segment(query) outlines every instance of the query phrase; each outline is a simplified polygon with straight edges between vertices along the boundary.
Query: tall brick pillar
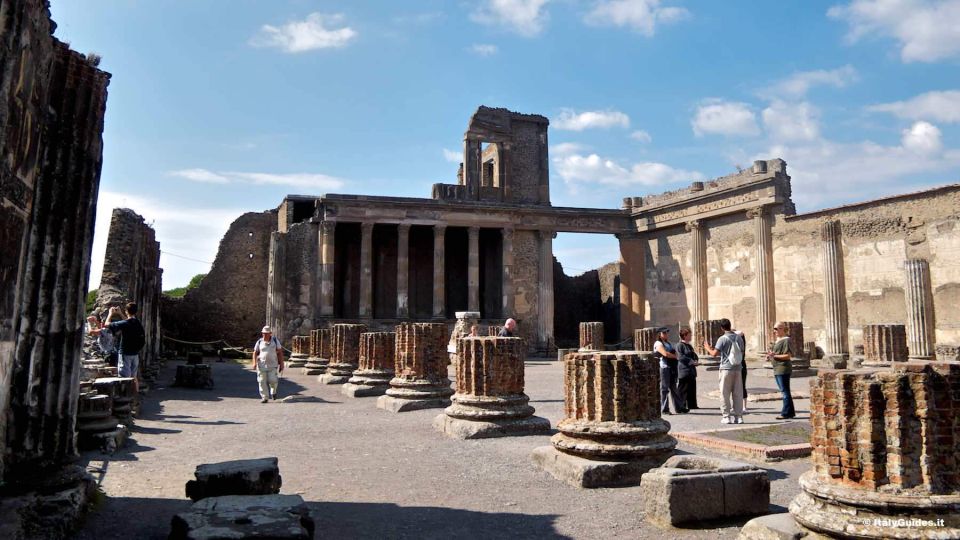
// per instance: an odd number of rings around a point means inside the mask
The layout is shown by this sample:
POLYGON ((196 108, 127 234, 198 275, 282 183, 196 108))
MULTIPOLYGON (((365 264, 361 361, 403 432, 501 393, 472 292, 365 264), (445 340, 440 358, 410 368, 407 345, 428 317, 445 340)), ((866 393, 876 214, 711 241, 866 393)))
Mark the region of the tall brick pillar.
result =
POLYGON ((389 386, 390 381, 394 376, 395 364, 396 334, 392 332, 367 332, 360 334, 359 360, 358 368, 348 382, 341 387, 341 393, 350 397, 366 397, 383 395, 389 386))
POLYGON ((750 210, 747 214, 754 222, 756 242, 756 276, 757 332, 756 351, 768 351, 772 341, 772 328, 776 320, 775 295, 774 290, 771 227, 769 222, 770 216, 766 207, 761 207, 750 210))
POLYGON ((642 327, 645 321, 645 285, 646 239, 634 232, 618 234, 620 253, 619 271, 620 279, 620 309, 621 339, 626 339, 632 336, 635 329, 642 327))
POLYGON ((709 315, 708 296, 708 278, 706 244, 706 233, 704 225, 701 220, 694 220, 686 223, 686 230, 690 232, 692 241, 693 290, 693 321, 707 320, 709 315))
POLYGON ((905 289, 907 321, 907 330, 909 357, 915 359, 933 359, 935 350, 934 305, 932 294, 929 265, 928 261, 921 259, 909 259, 904 262, 905 276, 905 289))
POLYGON ((837 538, 960 538, 960 461, 957 454, 960 438, 956 420, 960 413, 960 362, 896 364, 893 371, 873 371, 863 372, 824 370, 811 385, 812 469, 800 477, 801 493, 790 504, 789 511, 801 526, 837 538))
POLYGON ((446 319, 445 288, 445 225, 438 224, 434 226, 434 272, 433 295, 433 318, 438 319, 446 319))
POLYGON ((479 284, 479 227, 470 227, 468 230, 468 311, 480 312, 479 284))
POLYGON ((410 225, 401 223, 398 227, 397 260, 397 318, 404 319, 409 317, 409 239, 410 225))
POLYGON ((326 317, 333 317, 334 313, 334 264, 335 242, 335 228, 336 222, 328 221, 322 221, 320 225, 321 281, 320 292, 320 315, 326 317))
POLYGON ((534 408, 528 404, 529 398, 524 392, 524 370, 525 348, 522 338, 510 337, 469 337, 459 339, 457 343, 457 383, 451 406, 435 419, 434 426, 440 431, 453 438, 470 439, 547 433, 550 429, 550 422, 543 418, 533 416, 534 408))
POLYGON ((390 382, 390 386, 385 395, 378 398, 377 407, 392 412, 402 412, 421 409, 447 407, 450 403, 449 397, 454 393, 447 376, 448 356, 447 351, 448 333, 446 323, 402 323, 396 327, 396 353, 395 376, 390 382))
POLYGON ((539 281, 538 296, 538 327, 537 331, 538 349, 548 355, 555 353, 554 340, 554 298, 553 259, 552 242, 557 233, 550 231, 539 231, 539 252, 538 277, 539 281))
POLYGON ((677 442, 668 433, 671 425, 661 418, 659 399, 659 362, 651 353, 632 351, 571 353, 564 358, 565 417, 557 426, 558 433, 551 438, 552 445, 535 449, 532 455, 533 461, 557 478, 579 487, 598 487, 639 484, 641 475, 651 468, 659 466, 672 454, 677 442))
POLYGON ((845 280, 842 249, 840 234, 840 223, 836 221, 827 221, 821 225, 822 258, 824 277, 824 307, 826 338, 825 349, 827 363, 844 365, 849 355, 848 328, 848 314, 845 290, 845 280))
POLYGON ((327 372, 319 377, 319 382, 323 384, 342 384, 347 382, 359 365, 359 345, 360 335, 368 330, 365 324, 336 324, 331 327, 332 340, 330 361, 327 367, 327 372))

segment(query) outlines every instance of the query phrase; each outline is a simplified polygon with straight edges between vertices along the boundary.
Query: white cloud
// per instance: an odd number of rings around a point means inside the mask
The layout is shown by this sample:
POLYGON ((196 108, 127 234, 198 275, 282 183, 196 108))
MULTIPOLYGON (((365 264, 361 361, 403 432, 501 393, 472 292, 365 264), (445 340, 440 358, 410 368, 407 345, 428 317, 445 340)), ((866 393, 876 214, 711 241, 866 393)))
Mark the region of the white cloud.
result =
POLYGON ((443 153, 444 158, 447 162, 459 164, 463 161, 463 155, 462 151, 455 151, 444 148, 443 153))
POLYGON ((950 91, 933 91, 918 95, 908 100, 870 106, 868 110, 876 112, 887 112, 902 118, 914 120, 933 120, 945 123, 960 123, 960 91, 952 90, 950 91))
POLYGON ((493 44, 473 44, 469 50, 473 53, 479 56, 486 57, 491 56, 496 54, 499 50, 497 46, 493 44))
POLYGON ((279 185, 310 189, 340 189, 345 185, 346 181, 340 178, 314 173, 292 173, 286 174, 251 172, 237 172, 223 171, 215 172, 199 168, 193 168, 173 171, 169 171, 169 175, 186 179, 191 181, 226 184, 231 183, 243 183, 259 185, 279 185))
POLYGON ((471 19, 480 23, 495 26, 500 26, 526 37, 536 36, 543 30, 548 14, 544 7, 549 0, 485 0, 471 15, 471 19))
POLYGON ((829 17, 846 21, 849 26, 847 41, 855 42, 866 36, 888 36, 898 40, 902 62, 932 62, 960 56, 960 0, 855 0, 845 5, 831 7, 827 13, 829 17))
POLYGON ((684 181, 701 180, 704 176, 698 172, 676 169, 666 164, 654 162, 641 162, 626 166, 621 165, 611 159, 603 158, 594 153, 587 155, 572 153, 553 158, 554 170, 568 185, 583 184, 602 184, 622 187, 638 185, 653 186, 684 181))
POLYGON ((755 115, 747 103, 737 102, 727 102, 720 100, 712 99, 706 101, 699 106, 691 123, 695 135, 699 137, 708 134, 735 135, 755 135, 759 133, 755 115))
POLYGON ((905 149, 924 155, 933 155, 939 153, 942 149, 941 132, 936 126, 924 121, 918 121, 909 128, 902 131, 902 144, 905 149))
POLYGON ((263 25, 258 34, 251 38, 250 44, 256 47, 277 48, 288 53, 299 53, 319 49, 344 47, 356 38, 357 32, 349 26, 341 26, 345 20, 343 14, 331 14, 311 13, 303 21, 292 21, 281 26, 263 25))
POLYGON ((565 142, 556 144, 550 146, 549 150, 554 156, 565 155, 582 152, 588 148, 585 145, 574 142, 565 142))
POLYGON ((630 138, 639 141, 643 143, 648 143, 652 142, 652 137, 647 131, 643 130, 637 130, 631 133, 630 138))
POLYGON ((136 195, 102 190, 99 194, 93 247, 91 257, 90 289, 99 287, 113 208, 129 208, 142 216, 146 222, 154 227, 162 251, 160 264, 164 270, 163 287, 167 289, 186 284, 192 276, 209 271, 210 265, 199 261, 214 261, 220 240, 231 223, 242 214, 245 210, 208 207, 192 207, 187 205, 167 203, 160 199, 143 197, 136 195), (193 261, 168 255, 171 253, 197 260, 193 261))
POLYGON ((818 70, 797 72, 777 83, 763 93, 778 97, 801 98, 814 86, 831 86, 837 88, 842 88, 858 80, 859 76, 855 68, 849 64, 845 66, 830 70, 818 70))
POLYGON ((691 12, 683 8, 673 7, 660 7, 661 0, 603 0, 596 3, 593 9, 585 15, 584 20, 587 24, 598 26, 607 26, 628 27, 645 36, 650 37, 655 34, 657 24, 665 24, 679 21, 689 17, 691 12))
POLYGON ((776 141, 791 141, 814 140, 820 137, 818 116, 819 112, 814 106, 807 102, 795 103, 788 103, 778 100, 773 102, 766 108, 762 112, 763 123, 769 135, 776 141))
POLYGON ((552 127, 558 130, 581 131, 588 129, 606 129, 614 127, 628 128, 630 124, 629 116, 624 113, 617 111, 610 110, 604 111, 586 111, 578 113, 571 109, 564 108, 561 112, 551 123, 552 127))

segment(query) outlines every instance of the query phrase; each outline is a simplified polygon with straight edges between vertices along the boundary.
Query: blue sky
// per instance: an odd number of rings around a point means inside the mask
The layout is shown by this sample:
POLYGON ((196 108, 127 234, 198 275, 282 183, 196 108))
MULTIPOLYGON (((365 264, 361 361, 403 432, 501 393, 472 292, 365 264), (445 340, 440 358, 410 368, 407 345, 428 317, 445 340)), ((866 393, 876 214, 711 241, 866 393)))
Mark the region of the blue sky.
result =
MULTIPOLYGON (((153 222, 162 245, 165 289, 184 284, 196 273, 205 272, 229 223, 243 212, 275 208, 285 194, 353 193, 427 197, 434 182, 454 183, 462 136, 469 116, 480 103, 550 117, 552 204, 559 206, 618 207, 623 197, 676 189, 694 180, 726 175, 758 158, 783 157, 793 178, 793 194, 800 212, 960 181, 960 0, 745 1, 633 0, 320 1, 316 0, 52 0, 57 36, 81 52, 100 53, 102 68, 112 73, 105 131, 105 154, 91 286, 97 286, 111 208, 128 205, 153 222)), ((561 234, 554 251, 571 274, 617 259, 615 238, 561 234)))

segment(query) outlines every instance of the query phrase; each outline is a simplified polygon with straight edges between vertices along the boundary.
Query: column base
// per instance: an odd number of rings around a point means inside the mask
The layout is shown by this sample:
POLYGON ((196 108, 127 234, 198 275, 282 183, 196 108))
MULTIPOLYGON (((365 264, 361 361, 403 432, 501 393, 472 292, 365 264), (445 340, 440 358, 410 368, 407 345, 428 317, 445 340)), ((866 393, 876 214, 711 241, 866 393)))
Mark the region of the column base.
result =
POLYGON ((818 359, 813 359, 810 361, 811 367, 823 369, 847 369, 849 359, 849 355, 845 354, 827 354, 818 359))
POLYGON ((35 538, 42 530, 42 536, 52 538, 70 538, 79 526, 86 511, 95 495, 97 488, 94 478, 81 467, 70 465, 59 471, 42 478, 33 479, 29 486, 22 486, 31 491, 20 491, 16 485, 7 485, 10 495, 0 498, 0 538, 35 538))
POLYGON ((551 423, 545 418, 534 416, 493 421, 476 421, 453 418, 442 413, 434 419, 433 426, 439 431, 452 438, 461 439, 476 439, 515 436, 540 435, 550 434, 551 429, 551 423))
POLYGON ((388 395, 381 395, 377 401, 377 408, 396 413, 433 408, 445 408, 451 404, 449 397, 438 397, 418 399, 407 399, 399 398, 388 395))
POLYGON ((312 376, 325 374, 326 370, 325 368, 319 368, 303 367, 300 372, 304 375, 312 376))
POLYGON ((798 524, 788 512, 757 517, 747 522, 741 529, 739 539, 748 540, 829 540, 829 537, 818 534, 803 528, 798 524))
POLYGON ((553 477, 579 488, 621 487, 639 485, 642 475, 653 468, 661 466, 668 457, 669 453, 661 457, 653 457, 645 459, 626 461, 599 461, 571 455, 561 452, 551 445, 535 448, 530 455, 535 465, 550 473, 553 477))
POLYGON ((321 384, 331 385, 344 384, 348 382, 352 375, 337 375, 330 373, 326 373, 318 376, 318 382, 321 384))
POLYGON ((341 387, 341 394, 352 398, 371 397, 380 396, 384 395, 389 387, 388 385, 367 385, 348 382, 341 387))

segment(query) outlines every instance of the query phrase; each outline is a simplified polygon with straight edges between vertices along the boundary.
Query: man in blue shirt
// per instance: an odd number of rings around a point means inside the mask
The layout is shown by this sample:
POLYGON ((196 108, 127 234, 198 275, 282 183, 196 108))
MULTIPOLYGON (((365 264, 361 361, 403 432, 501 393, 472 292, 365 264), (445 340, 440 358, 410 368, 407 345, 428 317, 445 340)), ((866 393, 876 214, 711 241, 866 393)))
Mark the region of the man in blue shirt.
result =
POLYGON ((120 377, 133 377, 135 393, 139 391, 137 376, 139 363, 139 353, 145 343, 145 332, 142 324, 137 317, 138 308, 137 304, 132 302, 125 305, 127 319, 112 323, 107 326, 119 339, 119 343, 117 347, 118 355, 118 371, 120 377))

